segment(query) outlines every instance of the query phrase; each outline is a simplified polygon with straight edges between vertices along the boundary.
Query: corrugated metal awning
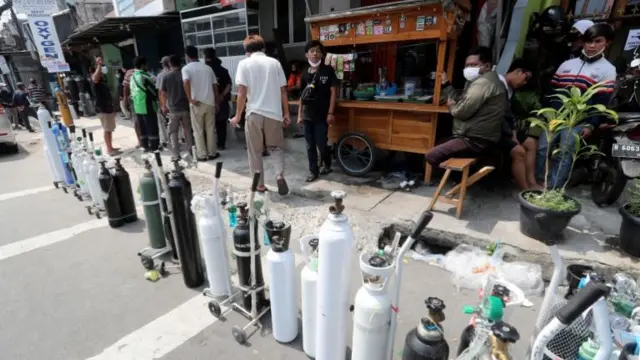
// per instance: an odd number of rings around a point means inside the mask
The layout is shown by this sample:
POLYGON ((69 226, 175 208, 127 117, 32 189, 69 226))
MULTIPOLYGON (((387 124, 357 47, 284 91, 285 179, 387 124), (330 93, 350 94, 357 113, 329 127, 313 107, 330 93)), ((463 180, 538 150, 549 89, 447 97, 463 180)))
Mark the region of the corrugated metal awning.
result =
POLYGON ((110 44, 117 43, 133 37, 135 32, 143 30, 146 31, 152 31, 155 29, 163 29, 168 25, 181 22, 178 14, 174 15, 148 16, 120 17, 109 17, 95 23, 88 24, 79 28, 64 41, 61 45, 110 44))

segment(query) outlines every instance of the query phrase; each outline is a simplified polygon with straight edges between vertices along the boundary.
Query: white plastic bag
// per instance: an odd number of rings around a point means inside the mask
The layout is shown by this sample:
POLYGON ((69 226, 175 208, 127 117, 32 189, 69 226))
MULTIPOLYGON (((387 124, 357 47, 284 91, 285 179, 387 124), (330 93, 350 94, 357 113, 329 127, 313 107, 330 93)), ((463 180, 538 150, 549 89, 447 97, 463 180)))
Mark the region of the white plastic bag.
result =
POLYGON ((544 285, 542 275, 542 270, 540 265, 527 262, 515 261, 517 262, 504 262, 499 266, 497 268, 497 274, 499 278, 507 281, 519 287, 527 297, 541 295, 544 289, 544 285))
POLYGON ((486 251, 473 246, 462 244, 446 254, 444 261, 444 268, 452 273, 452 282, 458 289, 463 288, 476 290, 481 288, 485 282, 488 273, 494 271, 496 266, 502 262, 502 253, 496 249, 493 256, 487 255, 486 251))

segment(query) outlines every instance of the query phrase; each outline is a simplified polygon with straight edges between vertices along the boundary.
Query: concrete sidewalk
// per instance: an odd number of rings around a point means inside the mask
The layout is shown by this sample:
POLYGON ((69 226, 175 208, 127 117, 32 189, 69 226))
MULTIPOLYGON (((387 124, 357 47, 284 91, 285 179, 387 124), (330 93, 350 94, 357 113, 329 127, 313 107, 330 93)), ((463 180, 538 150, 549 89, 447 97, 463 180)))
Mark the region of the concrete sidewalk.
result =
MULTIPOLYGON (((385 189, 376 183, 378 173, 366 178, 354 178, 341 173, 338 167, 334 165, 334 172, 312 183, 304 182, 307 175, 306 145, 303 139, 286 138, 286 175, 291 191, 289 196, 282 198, 277 195, 271 195, 272 207, 303 234, 315 231, 325 218, 331 201, 330 192, 337 189, 346 191, 346 212, 350 217, 359 246, 376 245, 389 229, 407 230, 429 203, 436 187, 422 186, 410 192, 385 189)), ((435 210, 435 218, 425 236, 429 242, 449 246, 465 243, 483 246, 498 240, 504 245, 508 256, 547 265, 550 261, 546 246, 521 234, 519 230, 519 206, 514 188, 489 190, 477 184, 468 191, 462 219, 455 219, 455 208, 439 203, 435 210)), ((638 260, 630 257, 609 244, 614 243, 620 226, 620 218, 617 207, 597 208, 591 200, 587 189, 577 188, 569 193, 582 203, 582 212, 574 218, 565 234, 566 239, 559 246, 566 262, 585 262, 611 270, 621 269, 640 274, 638 260)), ((229 129, 227 148, 219 159, 224 162, 221 183, 226 187, 230 186, 235 192, 245 194, 250 185, 250 174, 242 136, 237 136, 229 129)), ((142 172, 141 151, 135 150, 136 140, 131 121, 118 121, 118 127, 114 135, 114 145, 124 150, 123 161, 129 172, 142 172)), ((198 164, 197 168, 188 169, 187 174, 193 185, 195 193, 211 186, 215 167, 215 161, 198 164)), ((77 126, 94 132, 97 145, 102 144, 102 134, 98 120, 94 118, 83 118, 75 122, 77 126)), ((266 183, 268 187, 275 189, 275 172, 269 158, 265 158, 266 183)), ((170 153, 166 151, 162 153, 168 165, 170 153)))

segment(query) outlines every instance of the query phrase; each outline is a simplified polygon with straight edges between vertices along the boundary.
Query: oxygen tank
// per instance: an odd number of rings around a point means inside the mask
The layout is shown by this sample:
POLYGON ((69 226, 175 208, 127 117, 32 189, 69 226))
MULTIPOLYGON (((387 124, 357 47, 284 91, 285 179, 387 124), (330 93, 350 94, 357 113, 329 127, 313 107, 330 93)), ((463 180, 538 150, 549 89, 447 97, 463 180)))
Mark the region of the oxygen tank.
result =
POLYGON ((114 178, 120 206, 125 222, 130 223, 138 220, 135 201, 129 174, 124 168, 121 163, 121 158, 115 158, 116 164, 114 174, 114 178))
POLYGON ((281 343, 289 343, 293 341, 297 338, 299 332, 298 321, 298 311, 296 281, 295 266, 295 256, 293 252, 290 248, 291 225, 280 222, 274 222, 264 227, 271 241, 271 248, 267 254, 266 259, 267 264, 270 288, 270 297, 272 324, 272 332, 275 340, 281 343))
POLYGON ((446 318, 443 312, 445 308, 444 302, 438 298, 430 297, 424 301, 428 310, 428 316, 421 319, 417 327, 412 330, 406 335, 402 360, 449 360, 449 347, 443 335, 441 322, 446 318))
POLYGON ((77 137, 74 144, 72 148, 71 164, 75 172, 77 180, 76 182, 79 188, 76 194, 77 197, 81 200, 83 196, 89 194, 88 184, 86 178, 82 165, 84 158, 86 155, 85 149, 83 146, 83 142, 82 137, 77 137))
POLYGON ((115 228, 121 227, 125 224, 119 204, 117 192, 114 179, 110 172, 106 166, 106 161, 101 161, 100 173, 98 178, 101 189, 104 206, 108 219, 110 227, 115 228))
POLYGON ((160 153, 161 152, 157 151, 154 153, 158 169, 154 168, 154 175, 157 181, 157 187, 161 189, 160 196, 160 202, 162 213, 165 238, 172 249, 172 257, 174 260, 178 260, 177 248, 174 240, 170 208, 167 200, 170 195, 168 187, 169 179, 169 173, 164 171, 163 165, 160 153), (166 183, 167 188, 164 187, 166 183), (164 177, 164 180, 160 177, 164 177))
POLYGON ((349 298, 351 261, 354 254, 355 239, 347 218, 343 213, 343 200, 346 195, 343 191, 333 191, 331 194, 335 201, 334 205, 330 207, 330 214, 319 230, 319 242, 320 246, 318 260, 319 265, 318 274, 317 324, 316 343, 316 360, 337 360, 345 358, 347 341, 347 321, 349 314, 349 298))
POLYGON ((57 186, 58 183, 66 183, 64 169, 60 158, 57 153, 57 148, 54 142, 53 136, 51 130, 51 124, 49 120, 43 128, 44 135, 43 150, 50 169, 52 173, 52 177, 54 185, 57 186))
POLYGON ((99 188, 95 188, 95 183, 92 179, 93 175, 91 172, 92 165, 95 161, 91 155, 87 154, 84 158, 83 162, 81 165, 83 169, 83 173, 84 173, 86 177, 86 181, 90 196, 91 196, 91 200, 93 204, 97 204, 101 197, 100 195, 101 193, 99 188))
POLYGON ((168 184, 169 188, 174 220, 172 224, 176 232, 176 247, 181 266, 184 282, 187 287, 192 288, 198 287, 203 284, 204 280, 200 251, 198 244, 197 231, 195 218, 190 209, 192 194, 191 184, 185 176, 178 164, 178 161, 174 161, 174 170, 171 174, 168 184))
MULTIPOLYGON (((235 273, 235 258, 230 250, 233 248, 233 240, 229 235, 227 231, 227 225, 223 216, 222 209, 227 203, 227 191, 221 191, 219 181, 221 174, 223 162, 220 161, 216 163, 216 168, 214 180, 214 190, 213 195, 215 198, 215 202, 217 205, 215 209, 215 216, 222 230, 222 236, 224 248, 224 252, 227 257, 226 261, 227 265, 227 270, 229 274, 235 273)), ((232 227, 236 225, 233 223, 232 227)))
POLYGON ((305 235, 300 240, 300 246, 305 256, 306 263, 301 273, 301 293, 302 331, 303 335, 302 342, 303 350, 308 357, 315 358, 316 354, 316 347, 315 343, 316 331, 317 282, 318 276, 318 258, 317 254, 318 244, 318 239, 317 235, 305 235))
MULTIPOLYGON (((248 204, 244 202, 239 202, 237 206, 239 213, 237 224, 233 231, 234 251, 236 258, 238 273, 238 281, 241 286, 247 287, 251 287, 251 260, 252 252, 255 259, 255 267, 256 287, 264 287, 264 282, 260 254, 260 246, 259 241, 255 241, 255 248, 251 252, 250 229, 248 210, 248 204)), ((256 293, 258 309, 267 304, 264 289, 256 293)), ((251 310, 251 296, 247 293, 243 291, 243 308, 250 312, 251 310)), ((258 225, 256 218, 254 229, 254 238, 258 240, 258 225)))
POLYGON ((191 209, 194 214, 197 214, 197 222, 199 233, 201 237, 202 250, 210 294, 215 297, 231 296, 231 287, 227 253, 225 249, 225 245, 224 232, 223 228, 215 215, 219 207, 216 196, 208 193, 202 193, 195 195, 191 201, 191 209))
POLYGON ((143 207, 150 247, 154 249, 161 249, 166 247, 165 237, 162 220, 162 216, 160 208, 160 203, 158 197, 158 190, 156 186, 156 181, 153 173, 151 169, 151 165, 147 159, 144 159, 145 170, 139 181, 138 190, 143 207))
MULTIPOLYGON (((55 150, 60 158, 62 163, 62 167, 64 171, 65 179, 65 183, 70 186, 75 184, 75 180, 69 168, 67 165, 69 161, 68 157, 67 152, 69 148, 69 138, 68 134, 67 129, 63 124, 56 120, 51 126, 51 130, 53 134, 55 140, 56 148, 55 150)), ((45 110, 47 114, 45 115, 49 116, 48 111, 45 110)))
POLYGON ((393 261, 385 255, 384 251, 381 250, 375 253, 363 252, 360 257, 360 267, 362 274, 362 286, 356 294, 354 305, 352 349, 351 360, 386 360, 391 317, 392 301, 389 287, 392 281, 394 270, 393 261))

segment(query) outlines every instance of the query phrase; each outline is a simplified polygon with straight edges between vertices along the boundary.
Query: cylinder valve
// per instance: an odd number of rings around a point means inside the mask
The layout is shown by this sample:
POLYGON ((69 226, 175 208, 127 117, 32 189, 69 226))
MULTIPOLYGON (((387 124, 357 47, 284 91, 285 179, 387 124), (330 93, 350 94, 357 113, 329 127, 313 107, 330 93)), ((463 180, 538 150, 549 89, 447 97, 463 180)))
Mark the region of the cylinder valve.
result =
POLYGON ((346 196, 346 194, 344 191, 336 190, 331 192, 331 195, 334 200, 334 204, 330 208, 330 213, 334 215, 341 215, 344 209, 343 200, 346 196))

